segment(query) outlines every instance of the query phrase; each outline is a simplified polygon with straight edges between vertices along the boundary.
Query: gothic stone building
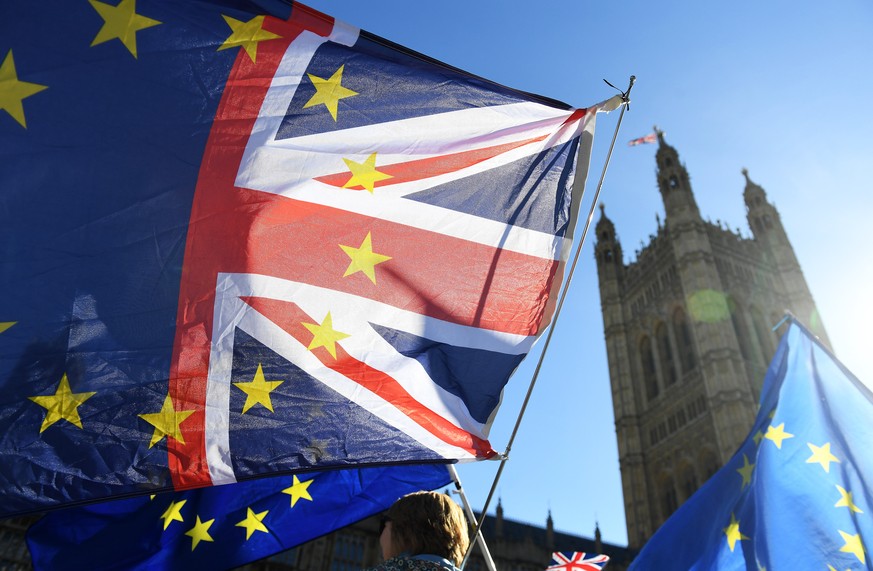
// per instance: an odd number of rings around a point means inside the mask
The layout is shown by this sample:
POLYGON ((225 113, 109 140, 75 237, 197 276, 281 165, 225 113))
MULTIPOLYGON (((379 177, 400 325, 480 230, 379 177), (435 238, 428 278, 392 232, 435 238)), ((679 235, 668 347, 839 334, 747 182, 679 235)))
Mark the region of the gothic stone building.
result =
POLYGON ((629 545, 638 549, 685 499, 732 456, 752 425, 764 376, 778 340, 772 329, 789 310, 828 343, 805 279, 776 209, 768 200, 764 190, 743 171, 746 181, 743 195, 752 239, 702 219, 690 183, 689 175, 676 150, 665 142, 663 132, 658 132, 657 181, 667 219, 633 262, 625 265, 620 240, 603 207, 596 231, 595 250, 619 454, 629 545))

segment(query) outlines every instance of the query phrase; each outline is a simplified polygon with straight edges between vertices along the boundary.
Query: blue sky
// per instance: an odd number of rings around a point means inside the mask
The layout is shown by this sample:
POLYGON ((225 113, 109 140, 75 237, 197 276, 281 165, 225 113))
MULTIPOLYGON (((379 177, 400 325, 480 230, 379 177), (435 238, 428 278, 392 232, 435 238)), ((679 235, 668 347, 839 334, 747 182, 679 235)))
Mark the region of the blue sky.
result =
MULTIPOLYGON (((829 5, 779 0, 717 4, 686 1, 602 3, 574 0, 527 3, 516 0, 444 0, 438 3, 409 0, 310 0, 305 3, 332 16, 460 68, 503 84, 584 107, 614 95, 603 79, 625 89, 630 75, 637 75, 630 111, 626 112, 600 200, 616 226, 628 262, 656 230, 655 214, 665 217, 655 181, 654 145, 627 148, 626 142, 661 127, 687 167, 702 215, 750 236, 742 198, 744 166, 778 208, 838 357, 862 380, 873 386, 873 369, 867 341, 871 339, 873 264, 873 108, 873 4, 866 0, 849 0, 829 5)), ((549 509, 558 530, 591 536, 597 520, 606 541, 625 545, 627 540, 592 237, 586 243, 530 404, 498 487, 506 517, 543 525, 549 509)), ((510 382, 490 439, 496 450, 504 449, 542 346, 541 341, 510 382)), ((460 474, 474 508, 482 507, 497 469, 495 462, 459 466, 460 474)), ((590 202, 619 113, 600 116, 586 195, 590 202)), ((584 223, 584 214, 577 227, 577 242, 584 223)))

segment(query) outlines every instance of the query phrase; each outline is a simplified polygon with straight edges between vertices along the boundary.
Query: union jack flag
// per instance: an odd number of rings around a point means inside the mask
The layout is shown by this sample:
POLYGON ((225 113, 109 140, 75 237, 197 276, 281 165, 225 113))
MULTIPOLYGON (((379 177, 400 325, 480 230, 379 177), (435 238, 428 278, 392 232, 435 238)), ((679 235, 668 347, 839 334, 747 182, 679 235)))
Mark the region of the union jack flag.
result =
POLYGON ((609 561, 609 557, 605 555, 595 555, 587 558, 585 552, 554 552, 552 556, 552 564, 547 569, 547 571, 599 571, 603 569, 609 561))
POLYGON ((254 13, 263 3, 240 0, 188 3, 171 1, 72 4, 53 0, 15 7, 16 17, 0 21, 0 34, 15 51, 0 55, 11 84, 9 112, 0 107, 0 183, 9 217, 3 225, 8 261, 4 264, 0 420, 0 516, 111 496, 224 484, 275 473, 389 463, 470 461, 495 455, 487 438, 505 383, 550 319, 572 238, 597 112, 617 107, 620 98, 583 109, 497 85, 347 25, 299 4, 276 3, 285 13, 254 13))
POLYGON ((586 173, 588 149, 576 166, 581 134, 592 133, 597 108, 573 109, 481 80, 333 20, 299 9, 289 22, 273 22, 283 39, 265 46, 256 63, 240 57, 225 91, 225 100, 236 104, 219 108, 198 185, 186 258, 193 261, 183 276, 171 395, 186 408, 204 412, 173 445, 177 485, 224 483, 265 471, 285 471, 313 465, 407 461, 475 460, 495 455, 486 437, 505 382, 548 321, 575 223, 573 179, 586 173), (286 406, 298 411, 314 401, 341 426, 354 422, 356 431, 292 420, 289 413, 279 434, 271 414, 254 428, 233 403, 235 382, 254 375, 255 359, 237 368, 234 361, 241 342, 277 356, 256 361, 278 363, 275 375, 298 387, 286 406), (274 455, 267 450, 307 450, 315 439, 321 455, 274 455), (256 116, 240 121, 239 107, 259 109, 256 116), (191 332, 211 331, 208 344, 191 332), (269 431, 269 439, 251 437, 260 430, 269 431))
POLYGON ((651 133, 646 136, 630 140, 628 143, 628 146, 635 146, 643 144, 649 144, 657 142, 657 137, 655 133, 651 133))

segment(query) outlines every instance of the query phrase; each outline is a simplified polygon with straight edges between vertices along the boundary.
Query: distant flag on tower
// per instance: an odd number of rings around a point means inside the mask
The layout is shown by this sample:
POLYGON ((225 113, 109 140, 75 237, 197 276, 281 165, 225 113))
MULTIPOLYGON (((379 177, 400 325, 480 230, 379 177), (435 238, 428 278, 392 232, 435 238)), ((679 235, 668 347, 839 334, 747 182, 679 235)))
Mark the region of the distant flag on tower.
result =
POLYGON ((765 377, 758 416, 746 440, 728 463, 674 513, 649 540, 631 566, 631 570, 687 571, 700 570, 818 569, 836 571, 873 568, 870 550, 873 546, 873 426, 873 394, 836 359, 807 329, 792 319, 765 377))
POLYGON ((551 564, 546 569, 546 571, 598 571, 603 570, 610 558, 605 555, 589 555, 584 552, 553 552, 551 564))
POLYGON ((657 141, 657 137, 655 133, 651 133, 642 137, 634 139, 628 142, 628 146, 635 146, 645 144, 655 143, 657 141))

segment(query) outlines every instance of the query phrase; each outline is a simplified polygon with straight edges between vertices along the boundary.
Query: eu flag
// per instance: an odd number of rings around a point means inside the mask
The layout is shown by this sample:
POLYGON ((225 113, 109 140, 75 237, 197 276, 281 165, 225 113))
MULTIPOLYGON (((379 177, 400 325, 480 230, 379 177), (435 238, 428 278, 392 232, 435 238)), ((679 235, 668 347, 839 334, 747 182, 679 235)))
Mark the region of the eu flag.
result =
POLYGON ((741 570, 818 569, 835 571, 873 569, 869 550, 873 543, 873 421, 873 394, 838 361, 809 331, 794 320, 785 334, 766 375, 758 416, 750 434, 732 459, 668 519, 645 546, 630 568, 641 570, 741 570))
POLYGON ((229 569, 289 549, 386 509, 397 499, 407 493, 438 488, 451 481, 446 465, 406 465, 342 470, 265 478, 228 485, 125 499, 53 511, 29 528, 27 539, 35 569, 58 571, 210 569, 229 569))
POLYGON ((0 207, 3 256, 0 279, 0 517, 107 497, 230 483, 272 474, 385 463, 470 461, 494 456, 488 432, 507 380, 550 319, 574 227, 581 185, 586 173, 596 113, 619 102, 582 109, 489 82, 294 3, 256 1, 94 0, 13 1, 0 5, 0 207))

